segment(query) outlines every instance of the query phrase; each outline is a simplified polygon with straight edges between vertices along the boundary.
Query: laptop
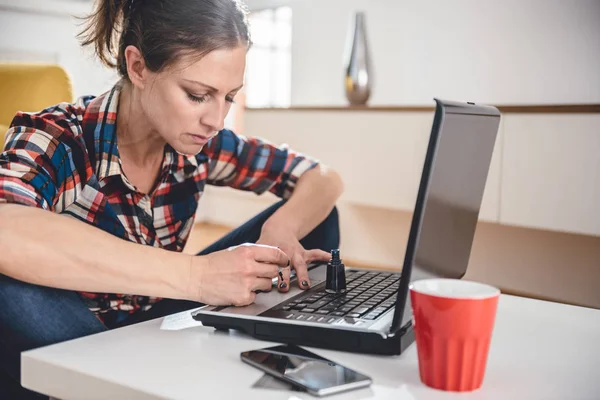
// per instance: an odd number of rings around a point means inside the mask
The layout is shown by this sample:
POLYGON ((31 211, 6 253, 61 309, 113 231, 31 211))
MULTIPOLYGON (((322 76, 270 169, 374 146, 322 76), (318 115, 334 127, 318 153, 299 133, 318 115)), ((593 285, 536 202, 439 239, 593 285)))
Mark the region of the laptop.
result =
POLYGON ((430 278, 462 278, 466 272, 483 195, 501 117, 496 107, 435 99, 436 104, 434 119, 424 163, 401 272, 394 272, 346 267, 346 293, 326 293, 326 263, 311 264, 308 271, 313 286, 308 290, 301 290, 291 283, 289 293, 280 293, 276 290, 258 295, 254 303, 244 307, 222 306, 206 306, 191 313, 193 318, 219 330, 237 330, 262 340, 368 354, 398 355, 414 341, 409 285, 412 281, 430 278))

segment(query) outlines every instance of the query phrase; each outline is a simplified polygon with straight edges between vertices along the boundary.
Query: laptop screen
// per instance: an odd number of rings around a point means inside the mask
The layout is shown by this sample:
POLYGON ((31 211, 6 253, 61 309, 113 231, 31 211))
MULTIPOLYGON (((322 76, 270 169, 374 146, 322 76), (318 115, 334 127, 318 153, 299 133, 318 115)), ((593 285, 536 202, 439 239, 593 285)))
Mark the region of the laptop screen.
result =
MULTIPOLYGON (((497 110, 491 107, 483 107, 441 102, 442 107, 438 106, 426 159, 410 235, 414 236, 412 249, 410 238, 408 243, 405 265, 411 265, 410 282, 417 280, 431 278, 461 278, 466 272, 482 199, 500 120, 500 115, 497 110), (420 221, 417 214, 422 210, 420 221)), ((409 283, 404 281, 405 291, 401 282, 399 294, 407 297, 400 327, 410 321, 412 314, 409 295, 406 291, 409 283)))

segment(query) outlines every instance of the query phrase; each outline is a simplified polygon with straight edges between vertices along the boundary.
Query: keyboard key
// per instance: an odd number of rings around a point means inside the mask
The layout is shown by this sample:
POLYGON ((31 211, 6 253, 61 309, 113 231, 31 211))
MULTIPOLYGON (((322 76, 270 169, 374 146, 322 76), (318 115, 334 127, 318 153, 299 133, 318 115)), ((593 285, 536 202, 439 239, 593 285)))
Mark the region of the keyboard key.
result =
POLYGON ((356 313, 349 313, 345 316, 347 317, 358 318, 360 317, 360 314, 356 313))
POLYGON ((298 304, 292 307, 295 310, 301 310, 303 309, 308 305, 304 303, 299 303, 301 304, 298 304))
POLYGON ((305 313, 312 313, 316 311, 316 309, 312 308, 304 308, 302 311, 305 313))
POLYGON ((331 312, 330 315, 337 316, 344 316, 345 314, 344 312, 338 311, 333 311, 335 312, 331 312))
POLYGON ((313 303, 321 299, 322 296, 310 296, 310 297, 303 299, 302 300, 303 303, 313 303))
POLYGON ((299 320, 304 320, 306 317, 303 315, 301 314, 299 315, 294 319, 299 320))
POLYGON ((360 314, 364 314, 365 313, 371 308, 363 306, 362 306, 354 309, 353 312, 360 314))
POLYGON ((316 314, 325 315, 329 314, 330 311, 322 309, 320 310, 318 310, 315 312, 316 314))
POLYGON ((318 309, 329 304, 329 301, 324 300, 320 300, 316 302, 312 304, 311 303, 312 308, 318 309))

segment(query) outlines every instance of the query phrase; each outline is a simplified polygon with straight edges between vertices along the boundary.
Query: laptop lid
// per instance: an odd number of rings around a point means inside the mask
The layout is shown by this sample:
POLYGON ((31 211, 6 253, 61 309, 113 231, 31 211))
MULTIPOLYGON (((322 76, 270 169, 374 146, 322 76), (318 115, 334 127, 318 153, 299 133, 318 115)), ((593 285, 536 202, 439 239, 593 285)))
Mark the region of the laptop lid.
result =
POLYGON ((406 249, 393 320, 389 333, 396 333, 412 319, 412 312, 408 290, 410 282, 428 278, 462 278, 466 272, 479 213, 500 121, 500 112, 494 107, 434 99, 436 103, 434 120, 425 159, 406 249))

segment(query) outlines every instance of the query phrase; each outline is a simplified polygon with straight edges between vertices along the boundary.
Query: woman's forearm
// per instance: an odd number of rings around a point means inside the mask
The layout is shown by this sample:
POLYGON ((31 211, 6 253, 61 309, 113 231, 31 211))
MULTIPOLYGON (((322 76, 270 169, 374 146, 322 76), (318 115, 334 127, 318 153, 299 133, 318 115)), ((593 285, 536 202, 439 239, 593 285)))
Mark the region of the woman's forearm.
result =
POLYGON ((343 190, 343 184, 341 179, 335 171, 323 165, 319 165, 301 176, 289 200, 265 222, 263 229, 278 229, 285 227, 292 230, 298 239, 303 238, 328 216, 343 190))
POLYGON ((0 207, 0 273, 29 283, 65 289, 91 292, 131 294, 173 298, 185 298, 189 289, 190 256, 140 245, 122 240, 91 226, 71 218, 31 207, 2 203, 0 207))

